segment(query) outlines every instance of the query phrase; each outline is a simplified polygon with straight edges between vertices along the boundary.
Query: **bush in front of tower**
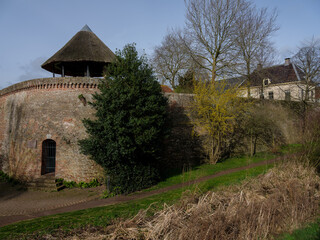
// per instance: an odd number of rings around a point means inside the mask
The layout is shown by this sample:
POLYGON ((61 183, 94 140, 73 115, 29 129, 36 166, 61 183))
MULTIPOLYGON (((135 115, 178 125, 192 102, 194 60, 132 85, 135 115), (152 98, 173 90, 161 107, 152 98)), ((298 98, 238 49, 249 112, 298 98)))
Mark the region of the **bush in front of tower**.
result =
POLYGON ((116 61, 110 64, 106 70, 106 77, 99 86, 100 92, 93 95, 93 102, 89 104, 96 110, 95 119, 85 119, 83 122, 89 137, 79 142, 82 153, 88 155, 99 164, 104 167, 106 173, 109 177, 110 181, 110 191, 117 190, 118 193, 127 193, 139 190, 150 186, 154 184, 160 179, 159 172, 159 162, 162 150, 164 139, 168 131, 167 124, 167 100, 161 92, 161 86, 156 80, 151 69, 146 62, 145 56, 139 57, 134 44, 130 44, 125 46, 122 51, 118 51, 116 61))

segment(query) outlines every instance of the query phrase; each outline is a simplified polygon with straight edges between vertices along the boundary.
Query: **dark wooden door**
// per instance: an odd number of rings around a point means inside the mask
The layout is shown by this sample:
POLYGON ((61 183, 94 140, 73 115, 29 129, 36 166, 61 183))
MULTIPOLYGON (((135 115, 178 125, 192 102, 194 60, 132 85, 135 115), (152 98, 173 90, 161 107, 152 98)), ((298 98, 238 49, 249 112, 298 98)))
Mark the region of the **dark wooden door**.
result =
POLYGON ((55 172, 56 153, 56 142, 50 139, 46 139, 48 140, 43 141, 42 146, 42 174, 50 173, 55 172))

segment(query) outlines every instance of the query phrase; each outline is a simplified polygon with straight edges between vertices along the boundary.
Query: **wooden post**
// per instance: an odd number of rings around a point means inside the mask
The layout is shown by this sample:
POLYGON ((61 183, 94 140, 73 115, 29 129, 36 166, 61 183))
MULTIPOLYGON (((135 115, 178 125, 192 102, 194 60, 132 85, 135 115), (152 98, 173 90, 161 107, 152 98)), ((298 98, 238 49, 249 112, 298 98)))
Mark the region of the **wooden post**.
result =
POLYGON ((87 77, 90 77, 89 65, 87 65, 87 77))
POLYGON ((62 70, 61 77, 65 77, 64 68, 63 64, 62 66, 62 70))

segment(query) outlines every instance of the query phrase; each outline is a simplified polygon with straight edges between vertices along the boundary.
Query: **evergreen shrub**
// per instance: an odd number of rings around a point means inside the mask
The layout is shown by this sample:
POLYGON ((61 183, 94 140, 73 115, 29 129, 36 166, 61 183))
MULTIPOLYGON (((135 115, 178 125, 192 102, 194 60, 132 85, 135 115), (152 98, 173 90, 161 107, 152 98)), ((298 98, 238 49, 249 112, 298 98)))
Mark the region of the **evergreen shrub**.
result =
POLYGON ((110 176, 110 190, 116 189, 122 193, 128 193, 148 187, 156 183, 159 179, 159 172, 158 168, 163 144, 167 131, 167 99, 162 95, 160 85, 156 80, 151 69, 148 65, 144 56, 139 57, 134 44, 130 44, 125 46, 123 50, 116 53, 117 57, 115 62, 109 65, 106 70, 106 76, 99 86, 100 92, 93 94, 93 101, 89 104, 96 110, 95 119, 84 119, 83 122, 88 134, 87 138, 79 142, 82 153, 88 155, 105 169, 106 175, 110 176))

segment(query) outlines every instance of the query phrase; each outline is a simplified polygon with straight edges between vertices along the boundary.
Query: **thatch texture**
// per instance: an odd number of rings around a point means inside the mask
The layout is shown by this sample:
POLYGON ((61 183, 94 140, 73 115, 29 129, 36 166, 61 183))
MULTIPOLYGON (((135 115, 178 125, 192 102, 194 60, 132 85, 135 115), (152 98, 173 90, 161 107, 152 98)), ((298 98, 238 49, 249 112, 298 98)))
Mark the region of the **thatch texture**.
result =
POLYGON ((89 66, 90 76, 95 77, 102 76, 103 69, 107 64, 111 62, 115 59, 115 55, 86 25, 82 30, 77 33, 69 42, 50 58, 44 63, 43 63, 41 67, 49 71, 54 73, 61 74, 62 70, 62 66, 64 66, 65 75, 72 76, 85 76, 87 71, 87 66, 89 66))

